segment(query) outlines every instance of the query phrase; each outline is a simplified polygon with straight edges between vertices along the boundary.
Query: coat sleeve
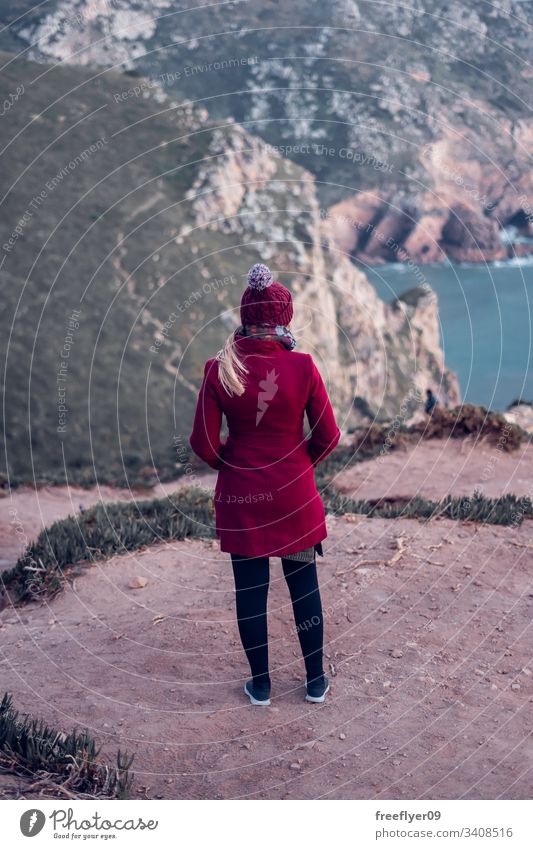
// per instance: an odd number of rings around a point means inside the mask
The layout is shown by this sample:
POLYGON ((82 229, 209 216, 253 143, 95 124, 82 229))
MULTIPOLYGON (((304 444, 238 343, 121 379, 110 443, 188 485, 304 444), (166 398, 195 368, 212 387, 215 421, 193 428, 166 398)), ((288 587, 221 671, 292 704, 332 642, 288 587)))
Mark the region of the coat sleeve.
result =
POLYGON ((307 441, 309 453, 314 466, 318 465, 338 444, 340 437, 340 430, 336 422, 334 412, 325 386, 320 373, 313 359, 309 356, 311 371, 311 375, 307 402, 305 408, 311 431, 311 436, 307 441))
POLYGON ((217 469, 222 465, 222 450, 224 446, 220 439, 220 432, 223 413, 214 380, 216 365, 215 360, 209 360, 205 363, 203 381, 198 396, 192 432, 189 438, 189 443, 193 451, 212 468, 217 469))

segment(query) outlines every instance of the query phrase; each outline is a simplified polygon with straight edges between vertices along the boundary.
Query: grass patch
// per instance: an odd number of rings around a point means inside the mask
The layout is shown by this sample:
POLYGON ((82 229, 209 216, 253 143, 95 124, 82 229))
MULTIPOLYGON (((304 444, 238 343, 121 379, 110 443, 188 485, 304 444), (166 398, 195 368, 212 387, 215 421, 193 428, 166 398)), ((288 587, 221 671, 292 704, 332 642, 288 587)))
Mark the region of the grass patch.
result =
POLYGON ((117 767, 109 767, 99 756, 100 750, 87 730, 73 730, 68 735, 49 727, 43 720, 33 719, 27 714, 22 715, 12 707, 12 695, 6 692, 0 705, 0 771, 14 774, 33 781, 29 789, 49 792, 53 796, 73 798, 127 798, 133 777, 130 769, 133 759, 119 750, 117 754, 117 767))
POLYGON ((522 523, 523 517, 533 517, 533 504, 529 496, 518 496, 507 494, 497 498, 488 498, 476 490, 472 496, 453 496, 449 494, 437 501, 415 496, 411 498, 385 498, 354 500, 337 492, 329 485, 322 494, 327 511, 340 516, 347 514, 363 514, 369 517, 433 519, 437 517, 502 525, 517 525, 522 523))

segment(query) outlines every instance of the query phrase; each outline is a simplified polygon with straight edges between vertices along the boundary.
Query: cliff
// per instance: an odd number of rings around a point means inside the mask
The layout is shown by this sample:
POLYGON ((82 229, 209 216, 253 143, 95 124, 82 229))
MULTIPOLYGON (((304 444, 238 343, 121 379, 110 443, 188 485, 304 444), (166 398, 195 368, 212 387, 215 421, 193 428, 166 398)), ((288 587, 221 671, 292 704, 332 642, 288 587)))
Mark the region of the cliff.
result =
POLYGON ((418 303, 384 305, 364 276, 337 248, 319 202, 314 177, 230 121, 221 126, 199 107, 170 100, 157 88, 147 87, 141 96, 134 91, 143 81, 110 71, 95 73, 94 68, 46 67, 4 56, 2 98, 21 83, 25 90, 2 125, 4 214, 0 233, 6 289, 2 344, 8 370, 5 386, 6 449, 10 474, 16 478, 73 476, 116 480, 148 465, 173 469, 183 461, 204 360, 214 355, 238 320, 239 304, 249 266, 263 258, 295 294, 295 328, 300 348, 314 354, 326 379, 343 428, 360 421, 362 408, 379 417, 395 416, 411 386, 445 386, 445 399, 454 404, 458 397, 457 381, 444 365, 439 344, 436 305, 429 290, 418 303))
POLYGON ((381 192, 363 191, 333 205, 329 211, 336 242, 341 250, 370 264, 413 261, 419 264, 444 261, 485 262, 533 254, 533 173, 530 166, 529 153, 533 145, 533 121, 522 120, 515 122, 505 121, 500 124, 497 137, 487 142, 481 156, 474 139, 464 128, 447 131, 435 141, 423 146, 411 166, 413 184, 407 192, 388 187, 381 192))
MULTIPOLYGON (((297 180, 281 177, 282 159, 235 124, 229 135, 218 130, 213 136, 209 152, 218 165, 209 164, 201 170, 188 194, 192 201, 196 225, 218 233, 234 233, 244 240, 253 235, 259 256, 269 262, 293 293, 295 306, 295 329, 301 348, 319 358, 330 382, 332 396, 346 427, 367 418, 361 411, 383 418, 394 418, 404 402, 414 411, 429 384, 438 389, 444 403, 455 404, 461 399, 457 379, 445 366, 440 340, 437 296, 428 285, 415 287, 389 305, 380 300, 366 277, 336 246, 330 218, 323 216, 312 175, 300 170, 297 180)), ((229 318, 229 327, 238 323, 238 311, 234 311, 229 318)))

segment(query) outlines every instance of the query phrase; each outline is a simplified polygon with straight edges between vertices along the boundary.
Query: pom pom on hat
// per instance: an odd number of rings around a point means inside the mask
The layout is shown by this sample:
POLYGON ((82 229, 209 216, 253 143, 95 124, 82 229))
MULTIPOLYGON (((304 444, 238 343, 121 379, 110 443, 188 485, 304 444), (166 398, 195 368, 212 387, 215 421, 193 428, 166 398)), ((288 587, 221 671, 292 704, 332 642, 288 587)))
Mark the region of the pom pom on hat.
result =
POLYGON ((249 271, 247 276, 248 284, 251 288, 259 291, 265 289, 273 283, 273 277, 272 273, 268 267, 261 263, 256 263, 249 271))
POLYGON ((248 273, 248 285, 242 294, 240 313, 242 325, 260 323, 279 325, 287 325, 293 317, 293 307, 291 291, 279 282, 274 280, 272 273, 268 267, 261 263, 256 263, 248 273))

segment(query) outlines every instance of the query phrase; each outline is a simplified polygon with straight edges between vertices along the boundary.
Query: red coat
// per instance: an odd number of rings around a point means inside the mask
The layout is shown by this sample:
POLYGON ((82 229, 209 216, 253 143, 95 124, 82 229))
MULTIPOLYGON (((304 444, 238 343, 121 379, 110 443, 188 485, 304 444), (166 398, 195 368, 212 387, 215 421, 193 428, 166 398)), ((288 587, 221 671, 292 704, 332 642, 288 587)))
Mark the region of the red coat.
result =
POLYGON ((327 536, 324 505, 315 485, 313 468, 332 451, 339 441, 340 433, 324 383, 311 355, 289 350, 279 341, 250 337, 237 337, 238 350, 249 371, 244 377, 246 388, 242 396, 228 395, 218 379, 218 361, 213 358, 206 361, 189 443, 194 452, 213 468, 219 471, 214 496, 216 536, 220 538, 221 551, 249 556, 280 556, 297 552, 323 540, 327 536), (220 440, 222 413, 227 417, 228 437, 224 444, 220 440), (307 441, 304 436, 304 412, 308 418, 312 435, 307 441))

